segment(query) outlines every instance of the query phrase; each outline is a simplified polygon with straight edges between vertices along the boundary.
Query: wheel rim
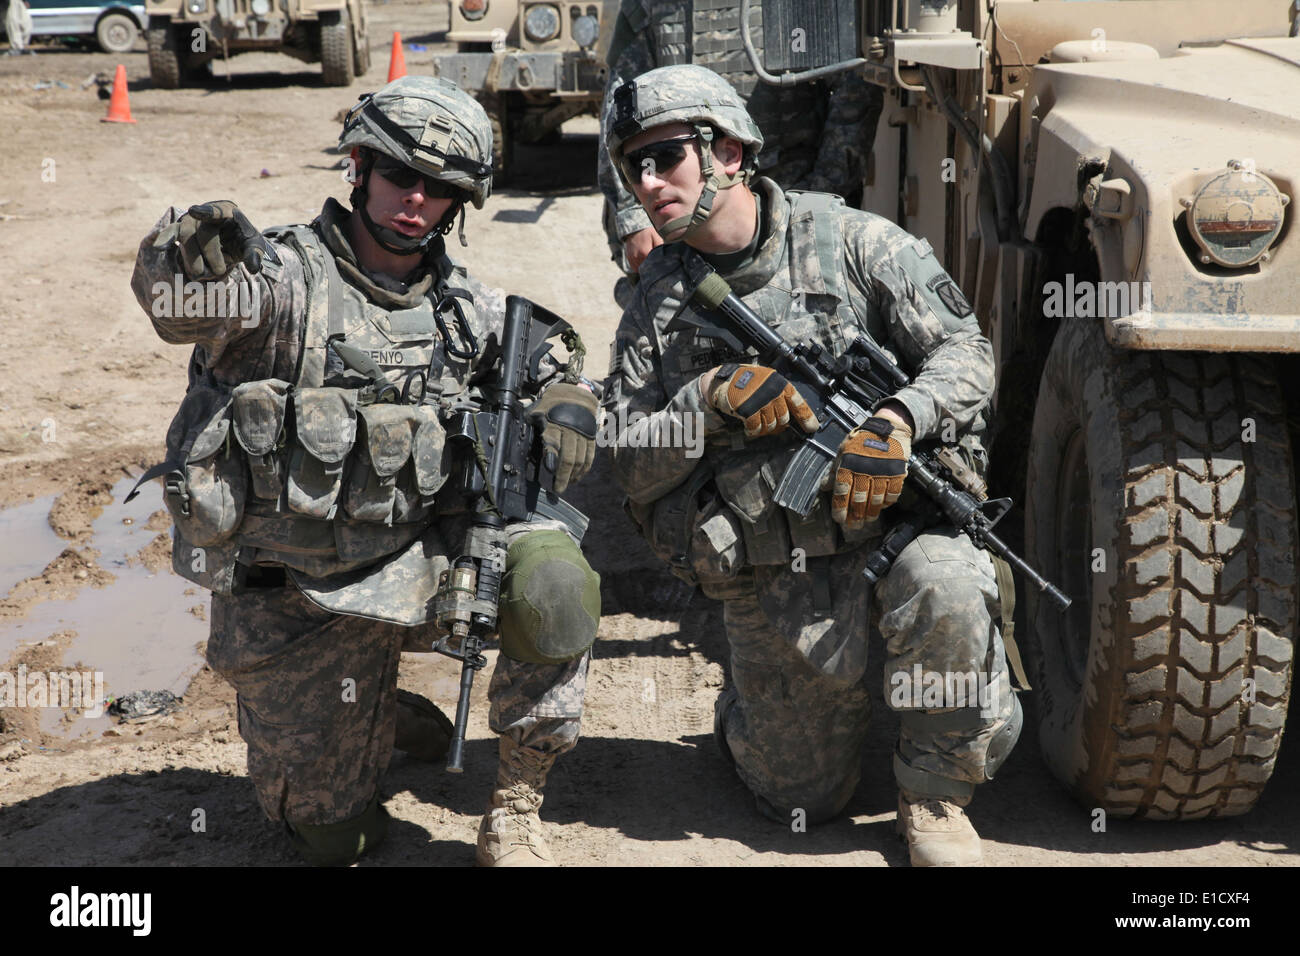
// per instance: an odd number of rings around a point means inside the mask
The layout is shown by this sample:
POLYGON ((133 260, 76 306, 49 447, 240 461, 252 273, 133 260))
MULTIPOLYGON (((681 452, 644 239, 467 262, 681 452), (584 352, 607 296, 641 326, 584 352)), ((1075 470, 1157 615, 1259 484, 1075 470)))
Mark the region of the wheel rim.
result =
POLYGON ((1076 429, 1066 444, 1058 477, 1056 526, 1058 534, 1057 553, 1057 572, 1064 591, 1073 600, 1070 609, 1063 617, 1059 631, 1059 657, 1064 665, 1064 673, 1072 688, 1077 691, 1082 689, 1086 672, 1090 639, 1090 622, 1091 500, 1085 437, 1082 429, 1076 429))
POLYGON ((115 22, 111 24, 106 32, 106 39, 111 47, 114 51, 119 51, 132 45, 132 39, 129 31, 125 24, 119 22, 115 22))

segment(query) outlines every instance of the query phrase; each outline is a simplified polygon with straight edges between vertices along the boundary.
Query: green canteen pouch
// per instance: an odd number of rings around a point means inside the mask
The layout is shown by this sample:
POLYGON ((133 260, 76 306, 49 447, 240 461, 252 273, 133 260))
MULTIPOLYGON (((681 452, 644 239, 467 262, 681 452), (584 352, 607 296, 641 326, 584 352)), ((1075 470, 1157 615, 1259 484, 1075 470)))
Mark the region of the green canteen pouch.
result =
POLYGON ((247 490, 247 479, 241 455, 230 453, 231 393, 200 385, 188 393, 168 432, 168 458, 179 465, 165 476, 164 500, 179 532, 186 542, 198 546, 218 544, 229 538, 241 521, 247 490))
POLYGON ((283 447, 285 418, 291 386, 282 380, 272 379, 241 384, 233 391, 233 425, 236 439, 247 454, 253 494, 257 498, 278 502, 284 485, 283 467, 278 451, 283 447))
POLYGON ((326 387, 297 389, 294 396, 295 443, 291 458, 287 483, 287 504, 292 511, 312 517, 326 519, 333 519, 341 486, 344 462, 355 442, 357 426, 356 390, 326 387))

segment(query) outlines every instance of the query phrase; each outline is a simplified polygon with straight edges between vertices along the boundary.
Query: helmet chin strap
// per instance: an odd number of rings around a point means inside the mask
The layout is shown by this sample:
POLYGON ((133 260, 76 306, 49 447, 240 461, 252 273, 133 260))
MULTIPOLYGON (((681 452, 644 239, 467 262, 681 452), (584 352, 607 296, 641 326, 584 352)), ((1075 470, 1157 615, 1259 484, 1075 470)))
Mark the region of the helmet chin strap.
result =
POLYGON ((710 127, 699 124, 693 124, 699 139, 698 144, 701 161, 701 171, 706 183, 692 213, 675 218, 656 230, 665 241, 683 241, 692 236, 710 218, 714 200, 719 189, 727 189, 746 181, 750 177, 743 162, 735 174, 714 171, 711 146, 714 132, 710 127), (673 235, 684 228, 680 235, 673 235))

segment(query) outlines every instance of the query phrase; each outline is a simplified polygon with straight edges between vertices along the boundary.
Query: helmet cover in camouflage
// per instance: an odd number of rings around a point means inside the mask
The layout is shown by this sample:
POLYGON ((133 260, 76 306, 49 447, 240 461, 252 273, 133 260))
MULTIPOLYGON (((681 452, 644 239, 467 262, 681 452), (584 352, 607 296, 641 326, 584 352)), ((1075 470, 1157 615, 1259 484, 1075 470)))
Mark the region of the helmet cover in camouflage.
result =
POLYGON ((627 174, 620 160, 624 143, 648 129, 681 122, 694 126, 700 151, 701 171, 706 183, 692 212, 655 227, 665 241, 686 240, 704 225, 711 215, 717 192, 747 181, 755 169, 764 138, 739 95, 728 82, 707 68, 693 65, 678 65, 653 69, 620 86, 613 94, 612 107, 606 114, 604 134, 612 162, 626 182, 627 174), (711 153, 715 133, 737 139, 746 148, 739 169, 733 175, 715 169, 711 153))
POLYGON ((705 123, 716 127, 720 133, 740 140, 755 157, 763 145, 762 133, 750 116, 743 100, 729 83, 713 71, 699 65, 674 65, 651 70, 627 82, 613 92, 613 107, 606 115, 605 143, 616 166, 625 142, 648 129, 679 122, 695 125, 705 123))
POLYGON ((491 191, 492 136, 491 123, 479 102, 447 79, 429 76, 405 76, 387 84, 375 93, 364 95, 346 116, 338 147, 362 146, 374 149, 430 176, 470 193, 476 208, 481 208, 491 191))

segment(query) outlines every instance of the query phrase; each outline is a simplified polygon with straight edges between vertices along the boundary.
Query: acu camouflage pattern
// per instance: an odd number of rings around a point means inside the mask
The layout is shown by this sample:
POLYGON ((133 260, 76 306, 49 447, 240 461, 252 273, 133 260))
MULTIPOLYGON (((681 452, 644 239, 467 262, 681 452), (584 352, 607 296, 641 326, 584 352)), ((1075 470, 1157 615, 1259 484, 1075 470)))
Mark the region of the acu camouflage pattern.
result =
MULTIPOLYGON (((612 92, 627 81, 657 67, 685 64, 704 66, 719 74, 739 92, 765 141, 758 158, 758 170, 785 188, 829 192, 856 199, 864 181, 867 160, 883 101, 882 91, 851 72, 820 81, 782 88, 759 83, 742 46, 739 0, 623 0, 608 56, 609 74, 604 111, 612 109, 612 92)), ((621 240, 649 226, 651 222, 622 181, 603 148, 599 153, 598 179, 606 200, 606 228, 615 260, 621 261, 621 240)), ((751 3, 751 36, 761 57, 763 38, 761 3, 751 3)))
POLYGON ((968 796, 970 788, 991 778, 998 758, 990 759, 991 745, 1017 714, 996 619, 1000 610, 990 558, 957 532, 924 533, 909 545, 876 590, 874 603, 860 576, 869 547, 831 558, 826 569, 835 601, 831 620, 816 620, 811 611, 811 575, 780 566, 755 568, 753 591, 726 601, 724 615, 731 652, 731 670, 740 701, 728 711, 722 730, 742 781, 787 824, 794 808, 803 808, 811 821, 827 820, 843 809, 857 785, 870 712, 869 691, 863 682, 870 616, 876 619, 885 644, 884 698, 892 704, 892 674, 912 674, 914 666, 941 673, 973 674, 990 688, 987 714, 974 709, 938 713, 912 708, 902 711, 896 775, 917 793, 968 796), (853 658, 846 672, 834 676, 818 665, 837 653, 853 658))
MULTIPOLYGON (((250 401, 236 404, 234 440, 226 443, 227 454, 248 458, 252 480, 232 542, 243 547, 242 563, 280 563, 311 578, 345 574, 401 551, 421 535, 431 509, 427 503, 446 479, 440 452, 444 438, 437 414, 472 399, 465 384, 475 365, 447 356, 433 320, 432 300, 443 286, 464 288, 475 297, 464 311, 478 341, 503 322, 504 294, 480 285, 444 254, 440 237, 426 261, 429 267, 404 292, 380 287, 361 271, 345 238, 346 209, 330 199, 313 226, 267 230, 280 262, 253 276, 241 263, 222 283, 231 302, 239 295, 261 306, 250 319, 210 313, 154 316, 151 307, 154 284, 170 285, 182 270, 172 241, 180 211, 171 208, 141 245, 132 287, 164 340, 196 344, 190 375, 192 389, 246 394, 250 401), (427 388, 423 407, 368 404, 364 376, 346 369, 326 342, 335 331, 370 356, 400 389, 437 356, 442 372, 427 388), (296 387, 291 419, 284 398, 290 382, 296 387), (276 451, 286 432, 295 439, 276 451), (345 454, 358 462, 345 470, 345 454)), ((233 583, 232 551, 210 552, 201 573, 194 570, 185 548, 173 551, 176 572, 215 590, 228 591, 233 583)), ((220 546, 228 542, 208 540, 185 543, 220 546)))
MULTIPOLYGON (((923 535, 911 544, 876 591, 875 607, 860 577, 867 552, 880 541, 879 520, 852 534, 829 522, 826 494, 805 523, 774 504, 771 493, 799 439, 788 433, 746 442, 740 422, 725 418, 703 401, 697 377, 722 361, 739 358, 689 332, 665 330, 678 313, 694 311, 681 262, 683 244, 667 244, 647 256, 635 295, 616 332, 605 412, 618 422, 638 411, 648 417, 625 431, 612 451, 614 475, 634 503, 650 504, 706 469, 744 533, 749 569, 710 593, 724 600, 739 699, 724 728, 742 779, 774 807, 836 812, 852 791, 867 713, 863 688, 870 614, 877 614, 887 653, 887 671, 921 661, 924 670, 979 672, 1002 691, 996 716, 918 717, 904 727, 899 750, 904 766, 963 786, 984 780, 989 743, 1010 721, 1013 704, 1000 635, 992 619, 1000 612, 991 560, 962 537, 940 532, 923 535), (684 448, 652 447, 646 438, 688 414, 701 415, 707 440, 702 458, 687 458, 684 448), (830 579, 831 613, 817 612, 817 580, 830 579), (804 547, 808 570, 792 570, 792 547, 804 547)), ((816 194, 785 194, 768 179, 758 180, 766 237, 749 263, 724 276, 735 292, 789 342, 811 337, 836 354, 858 330, 867 333, 916 376, 896 397, 913 414, 917 441, 936 436, 944 419, 951 419, 971 460, 982 471, 984 412, 995 380, 991 348, 968 309, 948 310, 924 285, 942 271, 921 241, 881 217, 845 208, 837 198, 816 194)))
MULTIPOLYGON (((471 159, 490 168, 492 161, 492 127, 485 111, 475 99, 450 81, 439 77, 410 75, 395 80, 374 93, 370 102, 419 143, 424 136, 431 114, 437 122, 445 123, 443 137, 436 145, 441 151, 471 159)), ((364 111, 364 103, 360 103, 348 114, 339 142, 340 148, 358 145, 372 148, 472 194, 475 207, 482 208, 491 191, 491 175, 476 176, 467 171, 444 165, 438 158, 412 150, 394 139, 364 111)))
MULTIPOLYGON (((432 625, 408 627, 325 611, 293 587, 245 590, 233 595, 213 595, 211 634, 206 654, 211 668, 236 688, 240 734, 248 745, 248 769, 260 802, 269 819, 323 825, 350 819, 361 813, 374 796, 392 756, 396 725, 397 677, 401 651, 427 651, 437 636, 432 625), (345 679, 355 681, 355 693, 345 694, 345 679)), ((557 756, 573 748, 579 736, 590 651, 575 660, 556 665, 527 664, 499 654, 488 690, 490 729, 515 744, 557 756)), ((549 522, 507 525, 509 539, 555 526, 549 522)))
MULTIPOLYGON (((209 580, 214 567, 224 568, 225 592, 215 588, 208 662, 238 691, 241 734, 249 745, 249 772, 268 817, 310 824, 335 823, 358 815, 373 798, 393 747, 398 663, 402 649, 427 651, 435 637, 431 624, 403 627, 377 616, 414 624, 426 615, 429 580, 463 537, 464 516, 392 526, 348 519, 341 507, 332 520, 274 513, 260 514, 253 498, 230 541, 195 550, 174 530, 174 565, 202 550, 209 580), (233 581, 237 556, 242 562, 284 566, 315 599, 295 587, 243 588, 233 581), (344 702, 344 678, 356 681, 356 702, 344 702), (255 524, 259 545, 244 533, 255 524)), ((422 323, 426 295, 440 279, 472 292, 475 306, 465 311, 480 343, 504 323, 504 297, 480 284, 444 256, 440 239, 426 258, 428 269, 403 291, 379 287, 358 268, 342 228, 347 212, 330 199, 308 236, 302 227, 266 232, 280 262, 253 276, 241 264, 220 284, 233 295, 242 287, 255 305, 250 319, 197 307, 154 315, 154 288, 184 275, 173 239, 180 209, 168 209, 141 244, 131 285, 162 339, 194 344, 190 382, 230 394, 248 382, 295 382, 303 374, 320 376, 319 385, 341 372, 329 360, 318 331, 327 328, 332 275, 324 258, 329 250, 346 281, 333 283, 349 341, 365 348, 398 386, 413 363, 429 364, 435 334, 422 323)), ((492 729, 520 745, 555 754, 570 749, 578 738, 589 654, 560 665, 526 664, 500 655, 489 690, 492 729)), ((478 400, 465 386, 473 366, 449 360, 429 392, 440 405, 478 400)), ((255 402, 246 423, 250 434, 270 434, 264 407, 255 402)), ((561 527, 558 522, 508 525, 509 537, 561 527)), ((265 472, 250 481, 265 490, 274 478, 265 472)))

